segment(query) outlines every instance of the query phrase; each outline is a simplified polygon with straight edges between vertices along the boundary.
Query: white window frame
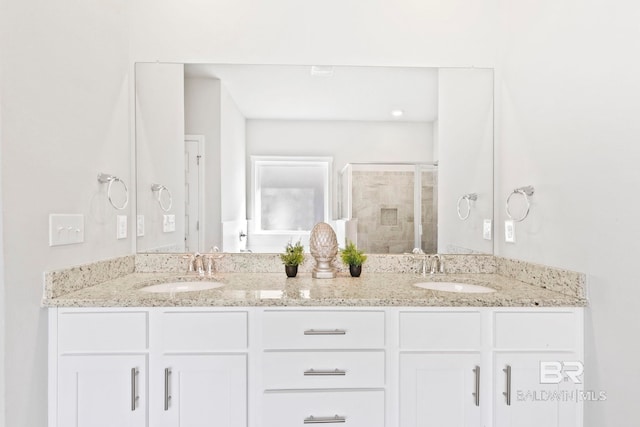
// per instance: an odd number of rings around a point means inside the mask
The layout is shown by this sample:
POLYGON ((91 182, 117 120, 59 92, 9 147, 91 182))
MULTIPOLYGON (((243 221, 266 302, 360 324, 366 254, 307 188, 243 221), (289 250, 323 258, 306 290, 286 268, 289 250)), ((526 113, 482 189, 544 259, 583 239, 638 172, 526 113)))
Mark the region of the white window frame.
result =
POLYGON ((262 225, 260 187, 260 170, 261 166, 302 166, 306 165, 310 166, 323 168, 324 182, 324 194, 323 221, 328 222, 330 217, 332 184, 331 180, 333 157, 307 156, 308 157, 295 156, 251 156, 251 199, 254 227, 254 233, 258 234, 273 235, 290 235, 294 236, 309 235, 311 230, 263 230, 262 225))

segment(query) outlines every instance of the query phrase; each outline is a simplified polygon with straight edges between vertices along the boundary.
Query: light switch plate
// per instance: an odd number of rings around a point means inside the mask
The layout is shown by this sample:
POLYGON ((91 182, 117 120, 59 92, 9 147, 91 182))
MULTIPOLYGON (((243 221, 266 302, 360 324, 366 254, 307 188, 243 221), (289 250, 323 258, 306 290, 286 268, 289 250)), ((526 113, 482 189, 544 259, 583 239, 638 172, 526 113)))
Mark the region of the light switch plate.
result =
POLYGON ((49 214, 49 246, 56 246, 83 243, 84 241, 84 215, 80 214, 49 214))
POLYGON ((516 238, 515 237, 515 224, 513 220, 506 220, 505 223, 505 242, 510 243, 515 243, 516 238))
POLYGON ((136 229, 136 233, 137 237, 141 237, 144 236, 145 232, 145 224, 144 215, 137 215, 136 229))
POLYGON ((484 219, 483 224, 483 239, 488 240, 492 240, 492 220, 490 219, 484 219))
POLYGON ((117 229, 116 238, 119 239, 125 239, 127 236, 127 216, 125 215, 117 215, 117 229))

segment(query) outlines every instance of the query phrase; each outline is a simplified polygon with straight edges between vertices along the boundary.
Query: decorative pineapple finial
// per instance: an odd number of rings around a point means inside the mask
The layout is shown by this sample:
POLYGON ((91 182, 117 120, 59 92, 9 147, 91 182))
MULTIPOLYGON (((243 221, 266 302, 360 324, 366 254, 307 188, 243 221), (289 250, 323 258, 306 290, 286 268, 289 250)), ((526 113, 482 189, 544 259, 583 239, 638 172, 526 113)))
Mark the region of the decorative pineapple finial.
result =
POLYGON ((310 234, 310 252, 316 261, 316 265, 312 272, 312 278, 335 278, 336 274, 331 265, 338 252, 338 246, 336 234, 330 225, 321 221, 315 225, 310 234))

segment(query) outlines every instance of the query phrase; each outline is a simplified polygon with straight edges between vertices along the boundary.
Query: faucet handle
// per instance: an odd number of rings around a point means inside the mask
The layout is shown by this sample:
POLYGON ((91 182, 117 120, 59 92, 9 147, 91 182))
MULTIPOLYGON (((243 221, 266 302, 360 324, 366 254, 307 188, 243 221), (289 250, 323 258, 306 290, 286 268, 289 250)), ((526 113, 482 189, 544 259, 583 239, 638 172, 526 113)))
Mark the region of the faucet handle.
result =
POLYGON ((434 274, 439 272, 440 268, 440 258, 438 254, 434 254, 433 256, 430 256, 431 261, 430 270, 430 274, 434 274))
POLYGON ((214 256, 210 254, 208 255, 204 255, 205 265, 205 270, 208 276, 212 276, 215 268, 215 265, 214 256))
POLYGON ((195 255, 191 254, 186 254, 182 256, 182 259, 187 259, 188 261, 187 273, 188 272, 194 272, 194 267, 195 255))

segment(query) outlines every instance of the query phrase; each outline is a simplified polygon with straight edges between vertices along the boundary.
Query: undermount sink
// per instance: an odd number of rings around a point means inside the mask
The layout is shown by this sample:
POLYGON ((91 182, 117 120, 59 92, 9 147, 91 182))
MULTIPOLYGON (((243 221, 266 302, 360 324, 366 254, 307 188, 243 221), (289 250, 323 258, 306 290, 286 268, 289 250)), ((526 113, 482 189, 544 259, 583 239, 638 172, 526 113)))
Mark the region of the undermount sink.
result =
POLYGON ((218 288, 224 286, 224 283, 212 281, 178 281, 174 282, 164 283, 147 286, 140 289, 139 290, 143 292, 154 293, 174 293, 185 292, 200 291, 218 288))
POLYGON ((462 293, 491 293, 496 291, 495 289, 488 287, 479 285, 463 283, 453 282, 421 282, 413 284, 414 286, 425 289, 440 291, 462 293))

